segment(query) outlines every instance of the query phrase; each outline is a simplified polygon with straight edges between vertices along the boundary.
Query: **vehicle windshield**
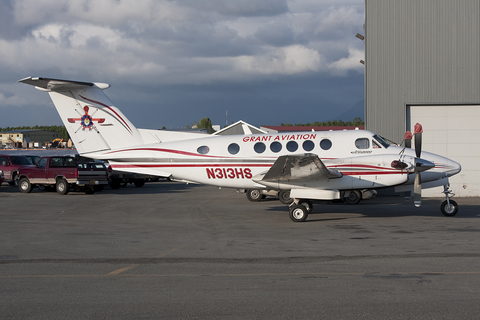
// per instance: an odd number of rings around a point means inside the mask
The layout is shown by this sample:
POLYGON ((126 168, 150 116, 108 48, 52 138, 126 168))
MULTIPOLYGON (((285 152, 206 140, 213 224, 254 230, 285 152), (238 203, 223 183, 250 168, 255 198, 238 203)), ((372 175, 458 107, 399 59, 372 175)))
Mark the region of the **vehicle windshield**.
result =
POLYGON ((32 165, 31 161, 27 158, 23 156, 12 156, 10 157, 12 164, 17 165, 32 165))
POLYGON ((387 142, 377 135, 374 135, 373 137, 375 141, 376 141, 385 148, 388 148, 390 146, 387 142))

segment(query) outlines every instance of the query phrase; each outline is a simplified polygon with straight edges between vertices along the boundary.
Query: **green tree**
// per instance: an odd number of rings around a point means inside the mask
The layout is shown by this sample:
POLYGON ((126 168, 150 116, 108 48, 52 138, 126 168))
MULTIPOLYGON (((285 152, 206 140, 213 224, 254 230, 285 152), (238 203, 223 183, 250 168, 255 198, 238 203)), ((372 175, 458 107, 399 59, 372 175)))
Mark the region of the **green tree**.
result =
POLYGON ((212 127, 212 123, 210 119, 205 117, 201 119, 198 124, 198 128, 203 129, 207 129, 208 134, 209 133, 213 133, 214 131, 212 127))

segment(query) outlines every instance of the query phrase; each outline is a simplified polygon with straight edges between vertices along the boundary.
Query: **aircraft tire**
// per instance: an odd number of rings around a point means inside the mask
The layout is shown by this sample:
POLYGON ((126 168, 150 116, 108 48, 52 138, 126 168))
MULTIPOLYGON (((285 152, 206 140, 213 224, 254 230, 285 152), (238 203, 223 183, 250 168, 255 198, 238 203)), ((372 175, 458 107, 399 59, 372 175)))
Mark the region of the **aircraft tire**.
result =
POLYGON ((135 179, 134 182, 133 182, 136 187, 143 187, 145 184, 145 179, 135 179))
POLYGON ((292 203, 293 201, 293 200, 290 196, 290 190, 283 190, 278 193, 278 197, 281 203, 288 205, 292 203))
POLYGON ((362 195, 360 191, 358 190, 352 190, 348 196, 344 198, 346 203, 349 204, 353 205, 357 204, 361 201, 362 197, 362 195))
POLYGON ((448 216, 455 216, 457 213, 459 208, 457 203, 453 200, 449 200, 450 204, 450 206, 449 206, 447 201, 446 200, 442 202, 441 207, 441 211, 443 215, 448 216))
POLYGON ((304 206, 307 210, 308 215, 309 214, 311 213, 313 209, 313 205, 311 201, 307 199, 303 199, 299 201, 299 205, 300 205, 304 206))
POLYGON ((32 191, 32 187, 31 183, 30 183, 28 178, 24 177, 20 179, 18 184, 19 188, 19 190, 23 193, 29 193, 32 191))
POLYGON ((263 196, 259 189, 248 189, 246 192, 246 196, 248 200, 253 202, 257 202, 265 198, 264 194, 263 196))
POLYGON ((290 219, 294 222, 303 222, 307 219, 308 215, 308 211, 306 207, 300 204, 296 205, 292 205, 294 206, 290 207, 289 215, 290 219))

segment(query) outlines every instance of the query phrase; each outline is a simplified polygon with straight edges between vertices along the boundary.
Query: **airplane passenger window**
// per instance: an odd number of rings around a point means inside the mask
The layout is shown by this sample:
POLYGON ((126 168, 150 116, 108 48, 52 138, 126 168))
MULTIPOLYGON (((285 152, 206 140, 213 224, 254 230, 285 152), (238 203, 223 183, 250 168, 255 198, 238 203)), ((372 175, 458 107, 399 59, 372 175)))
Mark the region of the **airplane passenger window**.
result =
POLYGON ((322 139, 320 142, 320 147, 324 150, 328 150, 332 147, 332 143, 331 140, 327 139, 322 139))
POLYGON ((298 148, 298 146, 297 142, 293 141, 289 141, 286 146, 287 150, 291 152, 295 152, 298 148))
POLYGON ((197 150, 198 153, 201 154, 208 154, 209 150, 209 147, 207 146, 200 146, 197 150))
POLYGON ((314 144, 311 140, 308 140, 304 141, 304 142, 302 146, 305 151, 312 151, 314 148, 314 144))
POLYGON ((270 146, 271 151, 276 153, 281 151, 282 147, 281 143, 280 143, 276 141, 274 142, 272 142, 270 146))
POLYGON ((355 142, 355 146, 359 149, 369 149, 370 147, 370 140, 367 138, 358 138, 355 142))
POLYGON ((259 142, 254 145, 254 149, 256 153, 263 153, 266 149, 266 147, 264 143, 260 142, 259 142))
POLYGON ((228 152, 233 155, 238 153, 240 149, 239 145, 235 143, 233 143, 228 146, 228 152))

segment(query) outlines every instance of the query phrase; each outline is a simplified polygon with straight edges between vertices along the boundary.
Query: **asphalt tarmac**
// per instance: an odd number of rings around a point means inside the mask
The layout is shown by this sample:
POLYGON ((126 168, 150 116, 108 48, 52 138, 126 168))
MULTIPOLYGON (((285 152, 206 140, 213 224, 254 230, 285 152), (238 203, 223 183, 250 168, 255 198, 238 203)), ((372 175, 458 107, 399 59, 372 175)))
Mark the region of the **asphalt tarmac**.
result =
POLYGON ((286 207, 272 198, 255 204, 233 190, 162 181, 138 188, 131 186, 117 190, 108 189, 93 195, 73 192, 65 196, 37 190, 25 195, 3 183, 0 189, 0 319, 7 319, 346 319, 474 319, 480 312, 480 200, 476 198, 454 198, 461 207, 456 217, 444 217, 439 210, 442 199, 424 199, 421 209, 401 197, 383 196, 354 205, 315 202, 313 212, 305 223, 294 223, 289 219, 286 207))

